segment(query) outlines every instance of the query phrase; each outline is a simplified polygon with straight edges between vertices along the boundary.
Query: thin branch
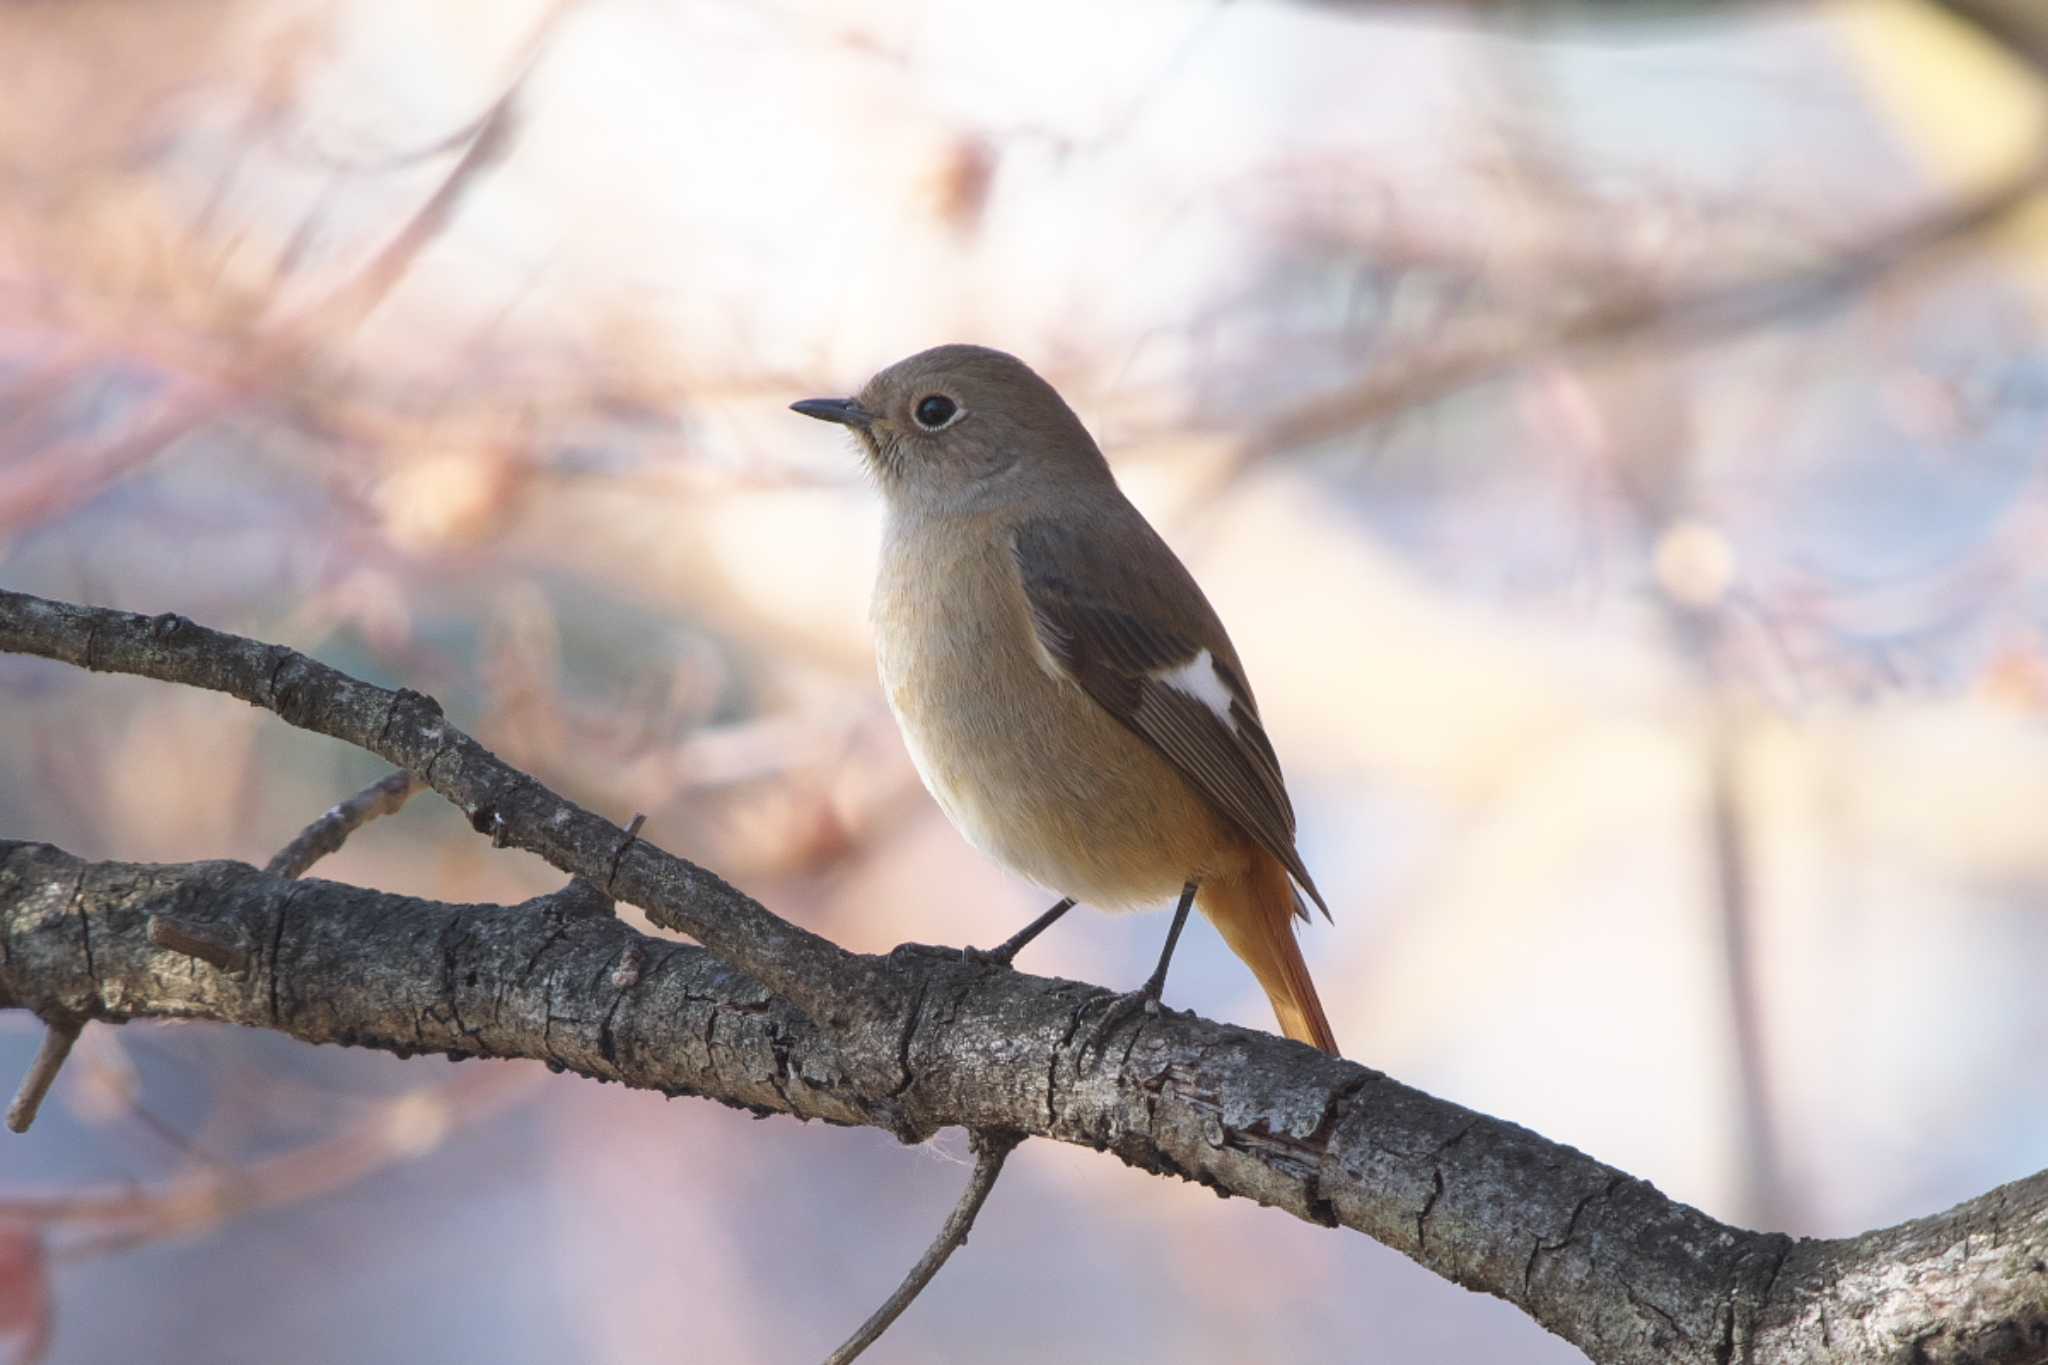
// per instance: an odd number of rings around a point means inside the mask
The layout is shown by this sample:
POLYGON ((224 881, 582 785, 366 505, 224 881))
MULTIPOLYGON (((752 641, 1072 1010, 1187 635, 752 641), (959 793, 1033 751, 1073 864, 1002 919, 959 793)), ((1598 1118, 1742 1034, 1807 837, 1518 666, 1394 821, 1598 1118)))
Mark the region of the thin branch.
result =
POLYGON ((577 0, 556 0, 520 45, 512 77, 474 127, 465 150, 434 190, 363 267, 335 288, 246 342, 210 369, 174 386, 149 414, 110 444, 94 436, 63 442, 0 477, 0 534, 59 515, 151 460, 184 436, 232 411, 240 402, 278 387, 332 336, 366 319, 405 278, 422 252, 440 237, 483 176, 504 159, 515 135, 517 101, 564 18, 576 8, 577 0))
POLYGON ((133 1183, 39 1193, 0 1189, 0 1220, 85 1232, 83 1237, 63 1243, 59 1254, 64 1259, 194 1235, 238 1215, 303 1202, 347 1188, 373 1173, 432 1150, 467 1125, 492 1116, 530 1093, 543 1075, 536 1067, 467 1069, 448 1081, 419 1087, 365 1105, 357 1118, 313 1142, 236 1165, 211 1163, 144 1186, 133 1183))
POLYGON ((974 1132, 970 1139, 977 1160, 968 1185, 934 1241, 889 1298, 840 1346, 826 1357, 823 1365, 846 1365, 861 1356, 904 1312, 960 1245, 964 1245, 983 1204, 991 1193, 1009 1155, 1025 1136, 1019 1132, 990 1133, 974 1132))
POLYGON ((371 820, 398 812, 422 786, 416 776, 400 769, 326 811, 308 826, 271 860, 265 871, 290 881, 303 875, 318 859, 338 851, 353 832, 371 820))
POLYGON ((1737 1115, 1742 1135, 1741 1151, 1746 1155, 1744 1177, 1748 1214, 1780 1223, 1788 1222, 1789 1188, 1784 1178, 1773 1108, 1775 1085, 1764 1020, 1763 990, 1758 978, 1755 945, 1757 923, 1750 845, 1742 807, 1731 724, 1724 716, 1712 741, 1709 820, 1715 899, 1722 933, 1723 969, 1738 1082, 1737 1115))
POLYGON ((220 942, 208 934, 167 915, 151 914, 146 923, 145 936, 151 944, 203 961, 232 976, 246 973, 249 963, 248 952, 234 944, 220 942))
POLYGON ((80 1034, 82 1023, 54 1012, 45 1019, 45 1030, 41 1044, 9 1107, 6 1117, 7 1126, 18 1135, 29 1130, 45 1098, 80 1034))
POLYGON ((581 876, 573 876, 557 891, 536 898, 535 903, 565 914, 606 915, 615 913, 615 902, 595 883, 581 876))
POLYGON ((409 272, 416 258, 443 233, 483 175, 504 161, 516 133, 518 100, 561 24, 577 8, 578 0, 557 0, 543 14, 520 47, 513 76, 483 115, 475 122, 465 150, 433 192, 355 277, 293 321, 288 334, 301 337, 357 322, 374 310, 409 272))
POLYGON ((1979 32, 2034 69, 2037 75, 2048 77, 2048 14, 2036 0, 1935 0, 1939 7, 1976 28, 1979 32))
POLYGON ((93 434, 61 442, 17 463, 0 478, 0 534, 12 533, 67 512, 141 466, 196 429, 224 415, 233 406, 233 397, 224 387, 175 382, 113 441, 93 434))
POLYGON ((1876 234, 1817 265, 1767 277, 1706 284, 1675 293, 1624 292, 1552 321, 1504 325, 1377 361, 1369 375, 1280 414, 1245 442, 1232 473, 1254 456, 1327 439, 1511 372, 1535 359, 1653 339, 1682 343, 1738 334, 1858 294, 1903 269, 1996 227, 2048 188, 2048 154, 2038 154, 1998 183, 1876 234))

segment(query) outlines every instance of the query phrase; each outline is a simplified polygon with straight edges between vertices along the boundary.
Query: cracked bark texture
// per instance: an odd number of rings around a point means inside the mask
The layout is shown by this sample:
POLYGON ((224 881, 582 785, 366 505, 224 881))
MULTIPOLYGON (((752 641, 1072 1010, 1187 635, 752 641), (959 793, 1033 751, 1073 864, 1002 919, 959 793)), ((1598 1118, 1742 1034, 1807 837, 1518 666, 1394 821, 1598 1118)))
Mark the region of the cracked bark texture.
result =
POLYGON ((209 631, 176 617, 145 618, 0 593, 0 647, 227 691, 406 766, 501 842, 528 848, 705 942, 704 948, 653 938, 554 896, 513 907, 433 903, 319 880, 286 881, 240 863, 91 864, 47 845, 0 842, 0 1004, 54 1019, 200 1018, 276 1030, 304 1040, 465 1057, 526 1057, 581 1075, 773 1113, 881 1127, 910 1142, 950 1125, 1015 1131, 1109 1151, 1128 1164, 1371 1236, 1457 1283, 1506 1299, 1601 1362, 2024 1362, 2048 1360, 2048 1174, 2034 1176, 1935 1216, 1851 1239, 1803 1241, 1728 1227, 1579 1152, 1292 1042, 1175 1013, 1127 1019, 1095 1050, 1088 1022, 1116 997, 1104 989, 963 962, 956 951, 908 946, 887 957, 854 956, 780 919, 716 878, 571 805, 454 730, 426 697, 372 687, 283 649, 209 631))

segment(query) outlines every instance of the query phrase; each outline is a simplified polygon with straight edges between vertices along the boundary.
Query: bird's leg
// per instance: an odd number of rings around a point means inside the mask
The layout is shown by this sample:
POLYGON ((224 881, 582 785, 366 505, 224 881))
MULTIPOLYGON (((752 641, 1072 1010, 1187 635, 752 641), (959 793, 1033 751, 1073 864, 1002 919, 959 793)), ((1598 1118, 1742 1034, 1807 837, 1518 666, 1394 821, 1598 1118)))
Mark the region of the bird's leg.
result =
POLYGON ((1063 898, 996 948, 986 950, 969 947, 962 949, 963 957, 971 961, 1009 966, 1017 953, 1058 920, 1076 904, 1075 899, 1063 898))
POLYGON ((1164 984, 1176 945, 1189 916, 1197 890, 1197 882, 1190 881, 1184 886, 1157 965, 1140 992, 1146 999, 1147 1013, 1158 1014, 1164 984))
POLYGON ((1163 987, 1173 954, 1194 902, 1198 884, 1191 880, 1183 887, 1156 969, 1139 990, 1122 995, 1113 1000, 1104 1016, 1093 1031, 1090 1046, 1099 1049, 1112 1029, 1135 1011, 1157 1016, 1160 1011, 1163 987))

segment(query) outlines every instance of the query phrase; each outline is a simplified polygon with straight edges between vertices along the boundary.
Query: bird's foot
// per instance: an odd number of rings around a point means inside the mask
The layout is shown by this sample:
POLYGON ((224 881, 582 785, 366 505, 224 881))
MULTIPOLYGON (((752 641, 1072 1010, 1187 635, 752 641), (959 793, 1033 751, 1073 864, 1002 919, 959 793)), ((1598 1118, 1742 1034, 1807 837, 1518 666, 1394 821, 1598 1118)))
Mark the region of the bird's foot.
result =
POLYGON ((1125 1022, 1136 1016, 1157 1017, 1164 1012, 1158 987, 1148 983, 1146 987, 1112 997, 1102 1017, 1096 1022, 1081 1050, 1083 1058, 1091 1051, 1100 1056, 1105 1056, 1107 1043, 1125 1022))
POLYGON ((984 949, 966 945, 959 950, 962 960, 970 964, 1000 967, 1011 967, 1017 953, 1023 945, 1006 943, 993 948, 984 949))

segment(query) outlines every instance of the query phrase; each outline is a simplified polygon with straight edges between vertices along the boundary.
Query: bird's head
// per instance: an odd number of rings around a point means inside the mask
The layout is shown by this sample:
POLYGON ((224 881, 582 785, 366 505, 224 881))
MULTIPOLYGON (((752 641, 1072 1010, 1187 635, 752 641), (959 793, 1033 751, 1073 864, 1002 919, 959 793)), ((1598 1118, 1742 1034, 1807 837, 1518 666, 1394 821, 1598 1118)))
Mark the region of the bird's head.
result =
POLYGON ((790 405, 796 412, 846 426, 858 435, 871 468, 890 499, 968 500, 1004 485, 1108 477, 1107 464, 1081 422, 1052 386, 1012 355, 980 346, 953 343, 917 353, 880 371, 852 398, 805 399, 790 405))

